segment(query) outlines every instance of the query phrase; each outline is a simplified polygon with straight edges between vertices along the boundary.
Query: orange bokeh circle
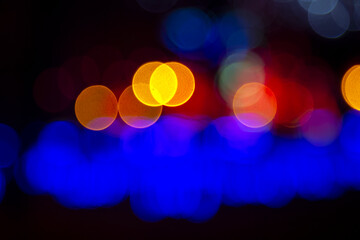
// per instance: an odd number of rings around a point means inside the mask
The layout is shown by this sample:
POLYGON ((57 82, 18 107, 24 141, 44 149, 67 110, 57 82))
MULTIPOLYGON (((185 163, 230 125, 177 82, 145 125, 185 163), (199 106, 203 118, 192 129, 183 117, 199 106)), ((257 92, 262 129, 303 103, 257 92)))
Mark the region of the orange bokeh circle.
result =
POLYGON ((248 127, 253 128, 260 128, 265 126, 271 122, 274 118, 276 113, 277 107, 277 103, 275 95, 271 89, 264 85, 256 82, 254 82, 245 84, 238 89, 234 97, 233 102, 233 110, 236 117, 241 123, 248 127))
POLYGON ((159 118, 162 112, 162 106, 158 106, 152 107, 153 106, 148 106, 139 101, 135 95, 131 85, 124 90, 119 99, 118 104, 118 109, 120 116, 125 123, 132 127, 137 128, 145 128, 150 126, 154 124, 159 118))
POLYGON ((102 130, 106 128, 112 124, 116 118, 117 114, 117 101, 116 97, 112 91, 108 88, 104 86, 100 85, 95 85, 87 88, 82 91, 78 96, 75 103, 75 114, 79 122, 85 127, 91 130, 102 130))

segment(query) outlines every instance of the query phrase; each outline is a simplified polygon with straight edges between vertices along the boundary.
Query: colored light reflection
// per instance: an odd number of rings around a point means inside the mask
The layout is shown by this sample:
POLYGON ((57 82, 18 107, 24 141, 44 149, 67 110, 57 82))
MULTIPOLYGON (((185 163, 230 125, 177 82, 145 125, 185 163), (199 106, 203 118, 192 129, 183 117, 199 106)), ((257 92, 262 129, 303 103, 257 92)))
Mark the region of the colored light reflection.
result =
POLYGON ((233 117, 224 117, 216 119, 204 128, 202 121, 176 116, 165 116, 154 126, 141 131, 125 126, 119 135, 113 136, 104 131, 98 132, 81 129, 72 123, 63 121, 50 123, 42 130, 36 143, 23 155, 25 176, 34 193, 49 194, 64 206, 74 208, 89 208, 114 205, 122 201, 129 193, 131 208, 137 216, 146 221, 158 221, 167 217, 188 219, 189 221, 200 222, 210 219, 218 210, 220 205, 238 206, 246 204, 261 204, 271 207, 282 207, 297 195, 307 200, 332 199, 348 188, 360 188, 360 169, 358 144, 360 140, 359 112, 353 111, 346 114, 339 141, 335 141, 337 136, 329 133, 333 127, 326 122, 334 116, 327 110, 319 109, 314 111, 311 117, 303 128, 310 124, 319 136, 304 135, 305 138, 286 139, 272 135, 268 128, 256 129, 244 126, 233 117))
POLYGON ((150 90, 150 80, 153 73, 157 67, 161 66, 163 64, 160 62, 148 62, 139 67, 137 71, 135 73, 132 81, 132 85, 133 91, 137 99, 142 103, 149 106, 161 106, 161 105, 153 96, 150 90))
POLYGON ((310 13, 314 14, 321 15, 327 14, 334 10, 334 9, 338 3, 338 0, 298 0, 298 2, 300 5, 302 7, 310 13))
POLYGON ((357 110, 360 110, 360 65, 355 65, 348 70, 343 77, 342 82, 341 88, 343 97, 350 107, 351 107, 357 110))
POLYGON ((174 95, 171 99, 171 100, 166 103, 165 106, 172 107, 176 107, 181 105, 185 103, 190 99, 194 92, 195 88, 195 79, 193 74, 189 68, 182 64, 177 62, 167 62, 166 65, 170 67, 175 73, 177 78, 177 89, 175 94, 174 95))
POLYGON ((77 98, 75 104, 75 113, 78 120, 83 126, 89 129, 98 131, 106 128, 111 125, 114 121, 117 115, 117 100, 115 96, 111 90, 104 86, 99 85, 95 85, 87 88, 82 91, 77 98))
POLYGON ((227 103, 231 106, 233 101, 234 96, 237 90, 243 85, 247 83, 253 82, 264 83, 265 79, 264 65, 260 57, 254 53, 248 52, 238 52, 232 54, 226 58, 223 62, 219 72, 218 84, 221 95, 227 103))
POLYGON ((176 75, 172 68, 170 67, 166 64, 162 64, 156 68, 151 75, 149 85, 150 91, 155 100, 160 104, 163 105, 169 102, 174 96, 177 90, 178 84, 177 76, 176 75))
POLYGON ((182 51, 193 51, 202 47, 206 39, 211 27, 211 20, 202 10, 194 8, 183 8, 172 12, 164 21, 163 33, 166 37, 174 46, 182 51))
POLYGON ((296 82, 290 81, 292 82, 285 82, 283 83, 279 82, 275 85, 273 87, 276 97, 278 101, 277 109, 277 113, 274 121, 279 124, 289 127, 297 127, 303 125, 309 118, 314 108, 314 101, 312 96, 309 90, 300 84, 296 82))
POLYGON ((145 128, 150 126, 154 124, 159 118, 161 114, 162 110, 162 106, 152 107, 144 104, 138 100, 133 91, 134 85, 126 88, 121 95, 118 102, 118 109, 120 116, 125 123, 135 128, 145 128))
POLYGON ((175 62, 162 63, 160 62, 148 62, 138 68, 133 78, 132 85, 133 91, 138 100, 145 105, 154 107, 164 105, 172 107, 180 106, 189 100, 195 89, 195 79, 190 69, 181 63, 175 62))
POLYGON ((26 177, 31 187, 39 193, 51 194, 54 198, 62 204, 71 208, 89 208, 103 206, 111 206, 123 200, 127 192, 127 176, 124 170, 122 158, 118 150, 118 139, 105 135, 101 132, 95 132, 84 129, 81 131, 73 124, 69 122, 62 121, 49 124, 42 131, 39 137, 37 144, 29 149, 24 156, 26 177), (110 146, 110 149, 105 147, 105 145, 110 146), (101 144, 93 144, 94 141, 101 144))
MULTIPOLYGON (((350 25, 350 17, 348 11, 344 6, 339 0, 332 11, 326 14, 321 15, 308 12, 308 20, 311 27, 317 34, 323 37, 328 38, 337 38, 343 35, 348 29, 350 25)), ((326 6, 329 6, 331 1, 325 1, 327 2, 326 6)), ((313 1, 316 2, 318 1, 313 1)))
POLYGON ((340 131, 341 125, 341 121, 338 116, 331 111, 324 109, 317 109, 312 112, 310 117, 308 121, 301 127, 305 140, 306 139, 311 143, 316 146, 326 146, 334 142, 338 136, 340 131))
POLYGON ((275 96, 271 89, 260 83, 248 83, 240 87, 236 93, 233 100, 233 110, 235 115, 238 120, 246 126, 253 128, 259 128, 264 126, 270 123, 274 118, 276 113, 277 107, 276 97, 275 96))

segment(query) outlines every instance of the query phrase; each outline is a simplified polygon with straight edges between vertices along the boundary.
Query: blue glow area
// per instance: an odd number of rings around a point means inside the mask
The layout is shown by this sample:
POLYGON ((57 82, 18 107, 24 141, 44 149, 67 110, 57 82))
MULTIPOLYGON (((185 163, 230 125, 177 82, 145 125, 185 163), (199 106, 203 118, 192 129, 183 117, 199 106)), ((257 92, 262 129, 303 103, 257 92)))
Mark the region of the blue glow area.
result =
POLYGON ((244 162, 248 162, 252 163, 256 162, 256 159, 264 155, 269 152, 272 146, 273 142, 273 138, 269 130, 265 128, 261 129, 252 129, 240 123, 233 117, 224 117, 216 119, 213 123, 218 132, 218 136, 214 138, 225 143, 223 144, 214 144, 222 149, 219 151, 221 155, 220 157, 226 161, 244 162))
POLYGON ((344 115, 343 122, 343 128, 340 137, 340 141, 341 147, 349 158, 360 161, 360 147, 359 149, 360 141, 360 127, 359 123, 360 119, 360 112, 358 111, 353 110, 344 115))
POLYGON ((17 134, 15 130, 8 126, 0 123, 0 168, 4 168, 9 166, 15 162, 18 157, 20 145, 20 141, 17 134))
POLYGON ((127 173, 124 169, 123 162, 121 156, 116 154, 118 146, 112 145, 111 139, 106 139, 111 137, 104 137, 101 132, 96 132, 90 133, 86 130, 81 131, 73 124, 69 122, 54 122, 44 128, 39 137, 38 143, 25 153, 25 173, 29 183, 37 192, 50 194, 56 198, 59 202, 68 207, 79 208, 84 208, 113 205, 121 201, 125 196, 127 192, 127 173), (85 144, 86 148, 82 147, 80 142, 85 144))
MULTIPOLYGON (((159 221, 165 218, 186 219, 193 222, 203 222, 214 216, 221 205, 238 206, 249 204, 259 204, 271 207, 282 207, 296 197, 312 200, 332 199, 348 189, 360 189, 360 152, 357 147, 360 142, 360 113, 353 111, 345 115, 341 135, 329 145, 321 147, 313 145, 304 138, 287 139, 272 135, 268 128, 254 130, 241 125, 232 117, 223 117, 207 122, 187 118, 183 116, 164 116, 154 125, 145 129, 135 129, 124 125, 117 136, 104 132, 94 132, 80 128, 69 122, 60 121, 48 124, 41 132, 37 143, 24 154, 24 171, 29 184, 33 187, 36 193, 49 194, 65 206, 72 208, 89 208, 116 205, 129 195, 132 210, 141 219, 152 222, 159 221)), ((5 187, 0 177, 0 194, 5 187)))
POLYGON ((218 27, 223 44, 227 47, 228 50, 238 50, 242 49, 245 50, 249 48, 249 42, 246 29, 245 30, 246 24, 246 22, 235 12, 228 12, 220 19, 218 23, 218 27))
POLYGON ((182 51, 193 51, 201 48, 206 40, 208 34, 211 27, 211 21, 205 13, 199 9, 193 8, 184 8, 172 12, 169 16, 165 19, 163 29, 165 37, 175 46, 182 51))
POLYGON ((338 159, 337 163, 338 175, 339 180, 342 185, 353 187, 360 190, 360 151, 359 147, 360 141, 360 127, 359 123, 360 119, 360 112, 353 110, 345 114, 343 118, 343 128, 340 135, 339 141, 341 150, 344 154, 341 155, 341 159, 338 159))
POLYGON ((221 37, 220 30, 218 26, 218 24, 213 24, 210 30, 204 43, 203 50, 203 55, 215 65, 220 64, 223 58, 226 54, 226 46, 223 42, 221 37))

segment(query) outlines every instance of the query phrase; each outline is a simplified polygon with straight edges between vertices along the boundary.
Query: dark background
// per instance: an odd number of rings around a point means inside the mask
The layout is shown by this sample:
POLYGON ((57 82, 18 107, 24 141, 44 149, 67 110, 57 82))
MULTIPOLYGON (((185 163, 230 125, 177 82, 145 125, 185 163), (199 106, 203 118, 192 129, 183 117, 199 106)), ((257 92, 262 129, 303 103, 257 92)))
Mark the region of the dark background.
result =
MULTIPOLYGON (((38 107, 33 98, 33 85, 36 78, 45 68, 61 66, 70 57, 84 55, 97 46, 112 46, 120 51, 123 59, 127 58, 137 49, 149 47, 159 49, 165 53, 168 58, 177 59, 177 57, 162 45, 159 35, 161 21, 167 13, 154 14, 143 10, 135 0, 101 1, 15 1, 0 1, 0 110, 1 122, 9 125, 17 130, 23 142, 22 151, 26 149, 34 139, 42 123, 64 118, 75 118, 71 107, 62 113, 54 114, 45 112, 38 107), (35 124, 29 137, 28 126, 34 122, 40 124, 35 124)), ((294 200, 286 206, 278 209, 261 206, 244 206, 236 208, 222 206, 214 218, 205 223, 196 224, 183 220, 166 219, 157 223, 147 223, 139 219, 132 213, 128 199, 115 207, 84 210, 71 210, 63 207, 48 196, 33 196, 22 192, 11 175, 14 168, 4 169, 8 182, 4 198, 0 205, 0 239, 30 238, 30 236, 45 238, 75 237, 86 238, 155 238, 189 238, 198 237, 205 238, 256 239, 297 239, 312 238, 360 239, 360 192, 347 192, 337 199, 312 202, 299 199, 294 200)), ((341 77, 348 67, 359 62, 360 58, 359 49, 360 34, 356 32, 347 33, 339 39, 325 39, 312 32, 308 26, 293 26, 287 22, 284 15, 274 17, 266 29, 265 36, 269 39, 275 38, 295 44, 301 49, 301 43, 294 43, 299 35, 308 39, 311 54, 324 60, 334 71, 336 78, 332 84, 334 89, 339 89, 341 77)), ((232 7, 231 1, 199 0, 191 1, 179 0, 173 9, 185 6, 194 6, 215 14, 232 7)), ((335 90, 334 95, 342 112, 348 110, 341 98, 340 90, 335 90)), ((279 12, 286 6, 270 2, 279 12)), ((214 75, 217 70, 201 62, 214 75)), ((245 5, 253 1, 237 1, 239 5, 245 5)), ((130 78, 121 81, 130 83, 130 78)))

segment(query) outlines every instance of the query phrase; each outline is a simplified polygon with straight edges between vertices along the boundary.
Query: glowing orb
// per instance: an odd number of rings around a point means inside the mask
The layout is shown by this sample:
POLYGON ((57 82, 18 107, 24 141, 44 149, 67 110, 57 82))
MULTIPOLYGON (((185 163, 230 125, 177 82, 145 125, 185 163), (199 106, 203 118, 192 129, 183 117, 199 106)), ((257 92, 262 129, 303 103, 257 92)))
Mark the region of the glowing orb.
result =
POLYGON ((160 106, 165 104, 169 102, 174 96, 177 90, 178 84, 177 76, 172 68, 167 65, 160 62, 149 62, 139 67, 139 68, 134 75, 133 79, 132 84, 133 91, 138 100, 144 104, 150 106, 160 106))
POLYGON ((144 104, 138 100, 133 91, 132 85, 124 90, 119 99, 118 108, 120 116, 125 123, 132 127, 137 128, 145 128, 150 126, 154 124, 159 118, 161 114, 162 110, 162 106, 152 107, 144 104))
POLYGON ((162 105, 164 105, 170 101, 174 96, 177 90, 178 84, 177 77, 175 73, 172 68, 165 64, 162 64, 156 68, 152 74, 150 78, 150 84, 149 82, 150 91, 155 100, 162 105))
POLYGON ((133 91, 137 99, 142 103, 149 106, 160 106, 163 105, 159 103, 153 96, 150 90, 150 79, 152 75, 156 68, 163 64, 160 62, 148 62, 139 67, 137 71, 135 73, 133 77, 132 84, 133 91))
POLYGON ((117 115, 117 100, 115 96, 111 90, 104 86, 100 85, 95 85, 87 88, 82 91, 77 98, 75 104, 75 113, 78 120, 83 126, 91 130, 102 130, 106 128, 111 125, 114 121, 117 115))
POLYGON ((356 65, 352 67, 345 73, 345 74, 342 80, 341 91, 342 89, 342 94, 345 100, 348 104, 348 105, 357 110, 360 110, 360 65, 356 65))
POLYGON ((253 128, 258 128, 263 127, 270 123, 274 119, 277 108, 276 98, 274 94, 271 89, 260 83, 252 82, 254 83, 247 83, 240 87, 236 93, 233 100, 233 110, 236 117, 241 123, 248 127, 253 128))
POLYGON ((165 64, 173 69, 172 70, 176 73, 178 83, 177 85, 177 89, 175 94, 171 100, 165 104, 165 106, 174 107, 179 106, 185 103, 190 99, 194 92, 195 88, 195 81, 194 76, 189 68, 182 64, 177 62, 169 62, 165 64))

